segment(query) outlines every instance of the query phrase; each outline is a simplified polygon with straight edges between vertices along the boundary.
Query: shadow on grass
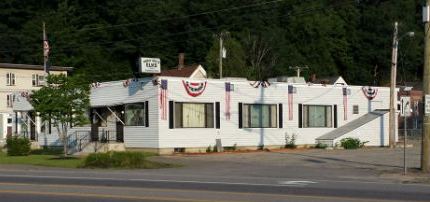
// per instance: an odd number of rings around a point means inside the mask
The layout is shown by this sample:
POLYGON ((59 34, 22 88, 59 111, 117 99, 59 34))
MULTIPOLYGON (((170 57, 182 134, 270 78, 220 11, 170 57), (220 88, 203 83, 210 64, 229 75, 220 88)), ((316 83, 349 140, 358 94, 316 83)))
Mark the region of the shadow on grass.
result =
POLYGON ((57 156, 55 157, 50 158, 47 160, 76 160, 81 158, 70 156, 65 157, 63 156, 57 156))

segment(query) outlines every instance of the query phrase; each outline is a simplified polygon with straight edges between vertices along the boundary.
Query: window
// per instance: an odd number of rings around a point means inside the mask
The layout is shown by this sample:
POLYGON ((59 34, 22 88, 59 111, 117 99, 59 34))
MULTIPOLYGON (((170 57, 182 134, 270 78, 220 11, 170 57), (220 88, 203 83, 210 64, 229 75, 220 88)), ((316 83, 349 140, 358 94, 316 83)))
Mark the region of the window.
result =
POLYGON ((359 106, 357 105, 353 105, 353 114, 359 114, 359 106))
POLYGON ((266 104, 243 104, 242 114, 243 126, 245 128, 276 128, 277 126, 277 110, 276 105, 266 104))
POLYGON ((15 95, 11 94, 7 94, 7 99, 6 97, 7 102, 7 106, 8 108, 12 108, 13 107, 13 103, 15 98, 15 95))
POLYGON ((43 75, 33 74, 32 77, 32 86, 41 86, 45 84, 45 79, 43 75))
POLYGON ((326 127, 332 127, 332 106, 316 105, 303 105, 303 127, 307 128, 326 127))
POLYGON ((133 104, 129 104, 125 105, 124 116, 125 114, 125 125, 130 126, 145 126, 147 125, 145 121, 146 116, 145 113, 145 103, 135 103, 133 104))
POLYGON ((15 84, 15 74, 13 73, 7 73, 6 76, 6 85, 10 86, 14 86, 15 84))
POLYGON ((214 103, 184 103, 176 102, 175 107, 174 124, 175 128, 214 128, 214 103))

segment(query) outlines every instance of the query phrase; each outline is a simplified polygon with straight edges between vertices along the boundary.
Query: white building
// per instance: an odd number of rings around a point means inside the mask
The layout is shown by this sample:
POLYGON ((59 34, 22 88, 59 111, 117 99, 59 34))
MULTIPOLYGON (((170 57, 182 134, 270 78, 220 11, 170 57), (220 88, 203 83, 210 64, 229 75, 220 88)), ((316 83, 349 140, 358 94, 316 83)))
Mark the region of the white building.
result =
MULTIPOLYGON (((32 139, 36 139, 37 133, 37 128, 41 128, 35 126, 34 122, 29 121, 35 118, 34 114, 28 113, 24 113, 22 117, 20 117, 21 111, 14 110, 15 101, 19 97, 28 95, 31 91, 39 89, 44 84, 45 78, 45 74, 43 66, 39 65, 18 64, 0 63, 0 87, 0 143, 3 143, 5 138, 9 135, 25 132, 31 136, 32 139), (25 125, 25 131, 23 129, 25 125), (26 120, 25 122, 22 118, 26 120)), ((72 67, 65 67, 51 66, 49 69, 52 74, 67 74, 67 72, 72 70, 72 67)), ((28 108, 21 108, 27 112, 28 108)))
MULTIPOLYGON (((96 142, 121 144, 123 148, 146 150, 164 154, 175 152, 205 152, 208 147, 214 147, 217 142, 224 147, 235 147, 239 149, 280 148, 286 144, 286 140, 294 136, 296 145, 313 145, 319 142, 332 146, 336 145, 343 137, 354 137, 366 142, 366 146, 388 146, 389 87, 377 87, 353 86, 347 84, 340 78, 333 84, 318 84, 306 83, 299 79, 292 79, 298 83, 286 82, 265 82, 251 81, 241 78, 206 79, 206 73, 200 65, 187 67, 187 74, 179 74, 184 77, 165 76, 162 74, 157 76, 132 80, 106 82, 93 85, 91 92, 91 126, 72 128, 70 134, 72 145, 76 151, 84 151, 88 144, 93 152, 98 150, 91 141, 96 142)), ((54 133, 39 136, 39 145, 59 146, 58 136, 54 133)), ((102 150, 109 150, 108 146, 102 150)))

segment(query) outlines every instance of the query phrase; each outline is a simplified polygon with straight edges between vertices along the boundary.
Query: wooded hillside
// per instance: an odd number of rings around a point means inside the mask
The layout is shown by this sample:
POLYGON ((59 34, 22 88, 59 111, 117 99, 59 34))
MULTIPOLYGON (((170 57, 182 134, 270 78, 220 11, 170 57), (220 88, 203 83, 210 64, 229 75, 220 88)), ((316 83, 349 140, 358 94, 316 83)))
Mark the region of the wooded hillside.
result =
POLYGON ((130 78, 137 69, 136 60, 140 56, 161 58, 163 69, 176 66, 178 52, 185 52, 186 64, 201 63, 212 77, 218 77, 218 34, 222 32, 229 33, 225 40, 227 51, 227 57, 224 62, 224 76, 240 76, 252 79, 263 79, 273 76, 295 74, 288 67, 297 65, 310 67, 302 74, 307 77, 314 73, 319 77, 341 75, 350 83, 364 85, 387 83, 390 73, 393 26, 394 21, 399 21, 399 36, 411 30, 415 32, 415 38, 401 38, 399 52, 398 81, 412 81, 421 79, 423 58, 423 25, 421 21, 421 7, 423 2, 418 0, 209 0, 38 0, 1 0, 0 5, 0 62, 43 64, 42 39, 42 21, 46 22, 46 27, 51 48, 50 57, 50 65, 71 66, 76 68, 75 75, 81 75, 88 82, 130 78))

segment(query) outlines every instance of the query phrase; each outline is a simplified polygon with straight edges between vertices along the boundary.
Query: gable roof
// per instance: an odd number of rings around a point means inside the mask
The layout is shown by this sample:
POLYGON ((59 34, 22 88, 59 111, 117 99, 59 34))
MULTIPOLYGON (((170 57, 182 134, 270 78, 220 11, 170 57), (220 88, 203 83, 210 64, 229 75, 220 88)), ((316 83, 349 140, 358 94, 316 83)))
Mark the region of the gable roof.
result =
POLYGON ((202 71, 202 72, 206 77, 206 73, 202 67, 198 64, 191 64, 193 65, 184 66, 183 68, 179 69, 176 67, 172 69, 160 71, 162 72, 157 76, 162 76, 179 77, 191 77, 195 75, 198 70, 202 71))
MULTIPOLYGON (((0 68, 5 68, 18 69, 22 69, 39 70, 44 70, 44 69, 43 65, 36 65, 22 64, 4 63, 0 63, 0 68)), ((51 66, 49 68, 50 71, 72 71, 73 69, 73 67, 52 66, 51 66)))

